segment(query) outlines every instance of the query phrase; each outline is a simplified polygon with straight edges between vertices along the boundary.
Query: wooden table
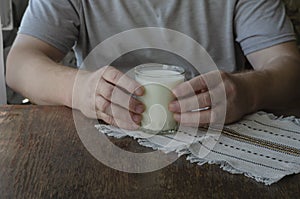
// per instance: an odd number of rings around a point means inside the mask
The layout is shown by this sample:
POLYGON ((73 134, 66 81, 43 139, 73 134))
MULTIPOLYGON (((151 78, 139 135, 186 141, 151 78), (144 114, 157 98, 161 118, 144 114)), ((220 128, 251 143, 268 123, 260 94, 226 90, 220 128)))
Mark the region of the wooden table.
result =
MULTIPOLYGON (((0 198, 153 198, 264 198, 268 197, 277 198, 297 198, 300 194, 300 175, 289 176, 271 186, 266 186, 242 175, 233 175, 226 172, 215 165, 209 165, 199 166, 188 162, 182 157, 169 166, 155 172, 139 174, 126 173, 109 168, 94 158, 84 147, 76 131, 72 115, 72 110, 59 106, 5 106, 0 108, 0 198)), ((116 145, 127 150, 143 151, 148 149, 140 146, 132 138, 117 139, 109 138, 116 145)), ((94 122, 82 116, 82 120, 94 122)))

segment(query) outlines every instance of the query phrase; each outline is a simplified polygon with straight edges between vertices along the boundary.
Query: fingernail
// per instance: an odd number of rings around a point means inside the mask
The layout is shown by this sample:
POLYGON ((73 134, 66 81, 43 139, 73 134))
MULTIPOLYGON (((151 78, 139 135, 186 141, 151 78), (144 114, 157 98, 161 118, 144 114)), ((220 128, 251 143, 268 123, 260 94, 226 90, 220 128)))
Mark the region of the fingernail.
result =
POLYGON ((145 109, 144 106, 145 105, 137 105, 135 109, 136 113, 143 113, 145 109))
POLYGON ((139 87, 139 88, 135 90, 134 94, 138 96, 140 96, 144 94, 144 90, 143 87, 139 87))
POLYGON ((133 115, 133 119, 135 122, 140 123, 142 118, 140 115, 133 115))
POLYGON ((173 112, 179 111, 180 107, 179 108, 179 103, 176 101, 172 102, 169 104, 169 110, 173 112))

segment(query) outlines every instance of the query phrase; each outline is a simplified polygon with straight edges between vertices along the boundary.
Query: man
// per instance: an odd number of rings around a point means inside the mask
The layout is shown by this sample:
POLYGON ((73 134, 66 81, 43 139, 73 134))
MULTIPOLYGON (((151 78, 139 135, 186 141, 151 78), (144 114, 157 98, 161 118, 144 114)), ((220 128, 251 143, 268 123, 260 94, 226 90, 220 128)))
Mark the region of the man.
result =
MULTIPOLYGON (((84 71, 78 72, 79 90, 82 95, 72 98, 72 94, 74 83, 78 70, 57 64, 74 45, 79 66, 92 49, 109 37, 121 32, 135 28, 144 27, 159 27, 171 29, 181 32, 193 38, 205 48, 219 67, 225 88, 227 98, 226 103, 217 100, 221 82, 214 82, 214 88, 208 92, 206 82, 215 79, 219 72, 211 72, 197 76, 189 81, 178 86, 173 91, 180 101, 175 101, 170 104, 169 108, 174 114, 175 119, 185 125, 198 126, 217 121, 220 114, 221 106, 226 106, 226 123, 230 123, 238 120, 246 114, 260 110, 267 110, 279 114, 300 115, 299 105, 300 94, 298 86, 300 78, 300 60, 299 52, 296 46, 294 34, 290 21, 286 17, 284 8, 280 0, 229 0, 225 1, 213 0, 165 0, 147 0, 143 1, 121 0, 91 1, 69 0, 64 1, 56 0, 31 0, 21 25, 19 33, 7 61, 7 83, 13 88, 29 98, 33 102, 39 104, 61 104, 81 110, 87 117, 92 117, 95 107, 99 118, 110 124, 130 129, 138 127, 144 107, 139 101, 127 94, 143 95, 144 90, 133 80, 129 78, 123 78, 116 92, 119 100, 112 101, 111 94, 123 74, 114 67, 105 67, 93 72, 84 71), (246 72, 233 73, 245 69, 245 56, 251 64, 254 70, 246 72), (199 112, 190 112, 195 109, 212 106, 212 98, 214 98, 214 108, 199 112), (188 93, 188 85, 192 86, 196 94, 190 97, 192 93, 188 93), (96 94, 90 85, 98 84, 96 94), (126 99, 130 99, 130 105, 123 104, 126 99), (197 98, 198 103, 192 103, 193 96, 197 98), (117 110, 118 114, 114 116, 112 109, 117 110), (132 118, 126 117, 128 109, 132 118), (96 101, 91 97, 96 95, 96 101)), ((168 55, 159 57, 163 53, 152 50, 135 52, 115 64, 137 65, 136 61, 149 62, 151 61, 168 63, 168 55)))

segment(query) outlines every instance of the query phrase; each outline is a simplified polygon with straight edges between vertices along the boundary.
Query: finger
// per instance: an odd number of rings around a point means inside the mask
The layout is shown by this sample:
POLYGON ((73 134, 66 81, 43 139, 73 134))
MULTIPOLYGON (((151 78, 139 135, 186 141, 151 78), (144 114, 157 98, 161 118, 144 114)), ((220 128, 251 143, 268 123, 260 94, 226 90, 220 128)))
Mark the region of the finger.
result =
POLYGON ((195 95, 197 91, 200 91, 206 89, 206 85, 202 77, 200 76, 198 76, 187 82, 184 82, 175 87, 172 91, 177 98, 183 98, 181 97, 191 96, 195 95))
POLYGON ((182 113, 187 112, 201 108, 203 108, 210 107, 211 105, 210 93, 208 92, 205 92, 195 95, 185 98, 175 101, 171 102, 169 106, 169 110, 173 112, 182 113))
POLYGON ((222 72, 218 71, 213 71, 196 77, 190 80, 179 85, 174 89, 173 90, 174 95, 178 98, 193 95, 196 93, 198 93, 204 90, 210 90, 217 86, 221 81, 222 83, 222 72))
POLYGON ((143 95, 144 91, 143 87, 137 82, 126 75, 120 71, 110 66, 109 66, 105 68, 105 69, 102 76, 105 80, 124 89, 130 93, 133 94, 140 96, 143 95))
POLYGON ((100 119, 107 123, 108 124, 119 127, 120 128, 131 130, 137 130, 140 126, 134 123, 135 122, 130 123, 123 121, 119 119, 113 118, 113 117, 102 112, 98 111, 97 113, 98 119, 100 119))
POLYGON ((97 87, 97 93, 107 100, 113 102, 111 103, 117 104, 131 111, 136 113, 140 113, 144 112, 145 108, 142 102, 139 101, 133 97, 127 94, 123 91, 117 87, 107 82, 103 79, 101 78, 97 87))
POLYGON ((196 127, 208 124, 210 122, 210 118, 211 110, 206 110, 204 111, 195 112, 181 113, 175 113, 174 115, 174 119, 181 124, 182 124, 186 126, 191 126, 196 127))
POLYGON ((224 111, 224 104, 220 104, 213 109, 210 109, 202 111, 195 112, 181 113, 183 114, 175 113, 174 116, 175 120, 180 123, 186 126, 194 126, 192 127, 203 126, 209 124, 215 124, 224 123, 225 118, 226 114, 226 111, 224 111))
POLYGON ((186 98, 182 98, 176 101, 173 101, 169 106, 169 110, 173 112, 187 112, 192 111, 197 109, 201 109, 214 106, 215 105, 222 102, 226 103, 226 93, 225 89, 223 85, 220 84, 211 90, 202 92, 186 98))
POLYGON ((104 98, 100 96, 99 95, 96 99, 96 109, 98 113, 99 111, 113 117, 113 118, 117 118, 121 120, 126 122, 130 122, 134 121, 137 124, 141 123, 142 117, 140 114, 136 114, 125 109, 124 108, 112 103, 104 98))

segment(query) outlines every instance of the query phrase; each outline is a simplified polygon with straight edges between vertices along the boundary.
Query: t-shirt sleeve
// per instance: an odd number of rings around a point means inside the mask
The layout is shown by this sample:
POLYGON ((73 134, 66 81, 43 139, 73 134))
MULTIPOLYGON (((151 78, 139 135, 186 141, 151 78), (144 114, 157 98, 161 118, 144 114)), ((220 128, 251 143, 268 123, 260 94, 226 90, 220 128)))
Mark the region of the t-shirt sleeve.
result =
POLYGON ((79 30, 80 22, 77 9, 76 8, 78 5, 70 0, 30 0, 19 29, 19 33, 29 35, 39 39, 55 47, 64 53, 67 53, 74 45, 77 40, 79 34, 79 30))
POLYGON ((236 36, 236 40, 240 45, 245 55, 285 42, 296 40, 295 35, 292 24, 288 17, 286 16, 286 12, 283 3, 279 0, 238 0, 236 6, 234 24, 235 32, 236 36))

